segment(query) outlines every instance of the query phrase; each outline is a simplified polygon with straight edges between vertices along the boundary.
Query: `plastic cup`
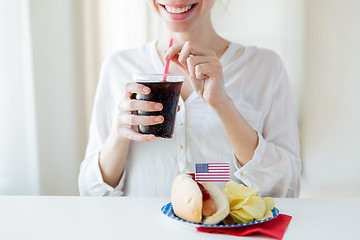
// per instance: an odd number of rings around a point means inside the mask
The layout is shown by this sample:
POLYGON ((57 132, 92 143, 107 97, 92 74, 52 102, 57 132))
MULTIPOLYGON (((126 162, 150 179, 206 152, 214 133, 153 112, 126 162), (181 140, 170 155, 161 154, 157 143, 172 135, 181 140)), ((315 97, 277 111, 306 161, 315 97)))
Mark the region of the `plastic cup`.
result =
POLYGON ((164 122, 160 124, 152 125, 139 125, 139 132, 143 134, 152 134, 158 137, 166 138, 170 138, 173 136, 174 126, 181 89, 185 76, 181 75, 150 74, 133 74, 133 81, 146 86, 152 90, 149 95, 134 94, 133 98, 140 100, 144 100, 149 101, 160 103, 163 105, 163 109, 157 112, 135 111, 134 114, 145 116, 155 116, 162 115, 164 118, 164 122), (166 82, 163 81, 164 77, 166 77, 166 82))

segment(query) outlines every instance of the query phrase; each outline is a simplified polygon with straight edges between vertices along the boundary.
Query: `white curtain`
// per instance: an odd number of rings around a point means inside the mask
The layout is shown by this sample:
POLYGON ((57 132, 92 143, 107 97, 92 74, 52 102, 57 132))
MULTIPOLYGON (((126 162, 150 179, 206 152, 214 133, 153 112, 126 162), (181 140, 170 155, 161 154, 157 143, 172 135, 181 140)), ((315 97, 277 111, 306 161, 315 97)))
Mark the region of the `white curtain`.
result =
POLYGON ((0 194, 40 194, 39 171, 39 165, 36 124, 34 87, 33 68, 30 29, 29 5, 27 0, 13 0, 9 1, 2 1, 0 9, 0 73, 0 194))
POLYGON ((87 137, 85 123, 83 62, 82 1, 64 0, 2 0, 0 7, 0 114, 0 194, 61 195, 78 195, 77 182, 79 165, 84 155, 87 137))

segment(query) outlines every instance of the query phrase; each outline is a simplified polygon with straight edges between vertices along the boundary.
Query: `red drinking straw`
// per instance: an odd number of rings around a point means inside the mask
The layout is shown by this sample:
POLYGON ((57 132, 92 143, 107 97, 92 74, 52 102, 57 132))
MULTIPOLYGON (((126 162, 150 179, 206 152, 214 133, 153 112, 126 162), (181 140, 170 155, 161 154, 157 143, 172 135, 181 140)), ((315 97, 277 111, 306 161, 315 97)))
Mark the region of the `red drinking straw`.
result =
MULTIPOLYGON (((164 82, 168 81, 167 80, 167 76, 169 69, 170 63, 170 59, 166 61, 164 74, 163 81, 164 82)), ((173 45, 173 38, 170 38, 169 48, 171 48, 173 45)))

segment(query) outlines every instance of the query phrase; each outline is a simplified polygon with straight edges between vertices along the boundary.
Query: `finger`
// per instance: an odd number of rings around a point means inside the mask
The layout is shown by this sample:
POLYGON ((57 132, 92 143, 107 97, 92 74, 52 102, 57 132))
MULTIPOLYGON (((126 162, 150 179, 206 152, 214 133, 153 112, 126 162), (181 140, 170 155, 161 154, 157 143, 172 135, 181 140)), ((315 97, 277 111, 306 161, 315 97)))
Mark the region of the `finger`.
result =
POLYGON ((132 93, 147 95, 151 92, 151 89, 148 87, 144 85, 134 82, 129 82, 125 84, 125 88, 126 92, 127 92, 126 97, 129 98, 134 94, 132 93))
POLYGON ((134 100, 127 99, 129 100, 124 100, 120 102, 118 107, 120 111, 128 112, 133 111, 146 111, 150 112, 155 111, 160 111, 163 109, 163 105, 160 103, 142 100, 134 100))
POLYGON ((191 55, 202 56, 216 56, 215 52, 209 49, 201 47, 193 42, 187 41, 186 42, 178 44, 173 45, 172 47, 168 49, 164 57, 165 59, 166 60, 171 59, 176 55, 180 53, 183 48, 187 48, 190 49, 190 53, 191 55))
POLYGON ((201 80, 206 79, 210 77, 216 76, 218 73, 218 67, 216 64, 210 63, 202 63, 204 64, 199 64, 195 66, 195 74, 196 78, 201 80))
POLYGON ((191 77, 195 77, 195 67, 200 64, 209 63, 214 63, 219 62, 219 59, 217 57, 199 56, 191 56, 187 58, 187 66, 189 73, 191 77))
POLYGON ((185 66, 181 64, 176 57, 175 57, 170 60, 173 62, 178 66, 179 66, 182 71, 186 74, 188 74, 188 70, 187 67, 183 67, 185 66))
POLYGON ((155 138, 155 136, 151 134, 142 134, 137 132, 130 128, 123 126, 118 129, 119 134, 124 137, 131 140, 141 142, 146 142, 153 141, 155 138))
POLYGON ((118 124, 121 125, 132 125, 130 126, 137 125, 141 125, 145 126, 152 125, 160 124, 164 122, 164 117, 162 116, 144 116, 129 114, 125 113, 127 114, 122 114, 118 116, 118 124))
POLYGON ((183 68, 187 68, 187 57, 188 59, 191 55, 191 49, 189 47, 185 47, 185 44, 184 46, 181 50, 179 54, 177 60, 178 58, 179 63, 180 63, 185 67, 183 68))

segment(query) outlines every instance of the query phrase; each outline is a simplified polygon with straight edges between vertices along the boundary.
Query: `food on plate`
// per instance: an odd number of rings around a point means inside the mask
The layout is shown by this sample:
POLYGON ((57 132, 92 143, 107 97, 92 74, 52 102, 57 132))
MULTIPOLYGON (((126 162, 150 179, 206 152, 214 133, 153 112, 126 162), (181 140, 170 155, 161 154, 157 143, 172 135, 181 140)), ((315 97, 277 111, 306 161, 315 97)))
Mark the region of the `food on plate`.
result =
POLYGON ((242 184, 239 184, 233 181, 229 181, 226 186, 222 191, 212 183, 206 182, 197 183, 191 175, 178 175, 174 181, 171 193, 171 200, 175 215, 182 219, 186 220, 190 222, 208 224, 217 224, 222 221, 225 225, 240 224, 267 219, 273 217, 272 211, 275 206, 274 198, 268 197, 263 198, 258 196, 258 189, 247 187, 242 184))
POLYGON ((239 184, 233 181, 229 181, 223 191, 227 197, 229 202, 230 209, 230 213, 223 221, 226 225, 246 223, 259 220, 264 220, 273 216, 272 210, 275 206, 275 202, 272 197, 268 197, 262 198, 258 196, 258 189, 254 188, 247 187, 241 184, 239 184))
POLYGON ((174 212, 178 217, 191 222, 207 224, 216 224, 222 221, 229 213, 229 204, 227 196, 217 187, 213 183, 205 182, 197 183, 191 176, 185 175, 180 175, 175 178, 172 187, 171 196, 171 200, 174 212))

